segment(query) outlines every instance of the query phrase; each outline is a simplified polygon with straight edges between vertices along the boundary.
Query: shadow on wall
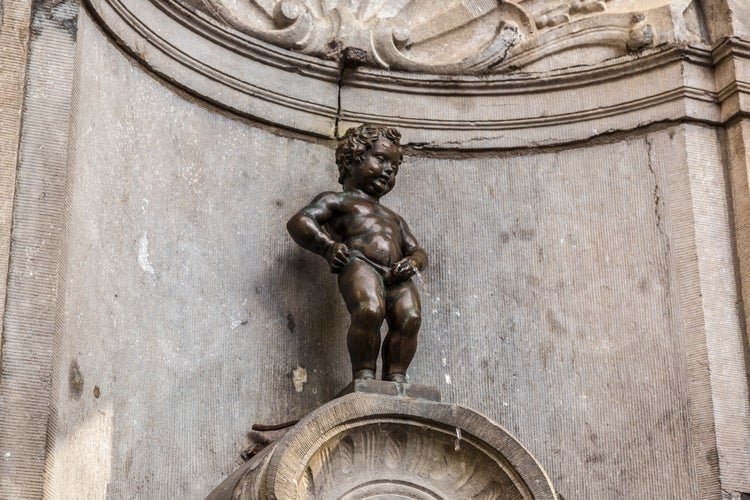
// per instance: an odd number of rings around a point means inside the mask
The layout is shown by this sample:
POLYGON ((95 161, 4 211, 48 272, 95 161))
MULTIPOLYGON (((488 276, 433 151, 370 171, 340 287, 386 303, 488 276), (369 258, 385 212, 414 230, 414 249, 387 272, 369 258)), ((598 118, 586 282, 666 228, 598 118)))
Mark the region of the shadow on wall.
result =
POLYGON ((279 250, 274 258, 275 264, 263 270, 255 288, 269 294, 259 300, 269 317, 275 318, 273 327, 276 338, 268 342, 267 360, 275 366, 265 373, 273 373, 274 380, 265 380, 268 394, 274 394, 273 408, 259 408, 258 419, 267 419, 269 424, 300 418, 330 400, 350 381, 350 364, 346 347, 346 335, 349 319, 338 291, 336 277, 330 273, 323 259, 290 244, 279 250))

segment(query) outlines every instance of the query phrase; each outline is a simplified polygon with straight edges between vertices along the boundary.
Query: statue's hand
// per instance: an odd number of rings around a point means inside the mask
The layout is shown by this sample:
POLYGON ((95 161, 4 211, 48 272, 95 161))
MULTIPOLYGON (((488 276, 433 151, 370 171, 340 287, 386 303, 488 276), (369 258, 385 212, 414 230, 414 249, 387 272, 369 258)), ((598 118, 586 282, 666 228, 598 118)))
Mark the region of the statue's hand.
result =
POLYGON ((324 256, 329 264, 332 273, 340 273, 349 261, 350 253, 349 249, 345 244, 338 242, 334 242, 329 248, 324 256))
POLYGON ((402 281, 406 280, 413 276, 416 273, 417 269, 416 265, 412 259, 407 257, 399 261, 393 266, 391 271, 392 275, 402 281))

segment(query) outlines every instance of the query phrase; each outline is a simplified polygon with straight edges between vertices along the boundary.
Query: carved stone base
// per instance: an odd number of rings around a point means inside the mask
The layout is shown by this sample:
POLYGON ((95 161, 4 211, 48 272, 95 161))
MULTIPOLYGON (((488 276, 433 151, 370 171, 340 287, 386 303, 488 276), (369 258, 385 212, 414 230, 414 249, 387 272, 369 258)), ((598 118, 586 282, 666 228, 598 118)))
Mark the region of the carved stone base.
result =
MULTIPOLYGON (((346 394, 317 409, 234 473, 210 494, 208 499, 337 499, 394 498, 417 499, 557 499, 556 494, 546 474, 531 454, 505 430, 482 415, 461 406, 401 396, 389 396, 363 392, 346 394)), ((364 385, 381 386, 383 382, 369 382, 364 385)))

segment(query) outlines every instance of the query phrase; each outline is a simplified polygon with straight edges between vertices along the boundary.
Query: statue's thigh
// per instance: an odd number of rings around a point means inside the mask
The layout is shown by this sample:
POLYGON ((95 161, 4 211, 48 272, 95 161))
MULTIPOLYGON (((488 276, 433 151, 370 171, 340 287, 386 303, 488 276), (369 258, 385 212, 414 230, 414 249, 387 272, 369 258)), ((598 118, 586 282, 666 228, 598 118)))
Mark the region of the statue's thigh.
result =
POLYGON ((387 316, 389 324, 396 325, 400 324, 406 321, 417 322, 421 319, 421 304, 418 292, 413 282, 410 280, 390 288, 387 292, 387 316))
POLYGON ((353 258, 340 275, 338 281, 340 291, 350 313, 364 308, 370 310, 376 309, 382 312, 385 308, 385 291, 382 278, 370 265, 353 258))

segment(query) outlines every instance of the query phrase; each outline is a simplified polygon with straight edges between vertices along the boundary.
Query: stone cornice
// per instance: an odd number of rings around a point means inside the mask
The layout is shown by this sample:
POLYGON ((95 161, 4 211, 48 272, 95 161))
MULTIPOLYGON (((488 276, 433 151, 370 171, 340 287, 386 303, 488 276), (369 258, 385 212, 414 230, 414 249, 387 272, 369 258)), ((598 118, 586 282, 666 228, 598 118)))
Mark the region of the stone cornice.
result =
POLYGON ((721 107, 721 120, 725 123, 739 116, 750 116, 750 42, 737 38, 731 37, 723 40, 717 45, 712 54, 715 66, 716 84, 718 90, 717 94, 721 107))
POLYGON ((712 52, 712 56, 714 64, 719 64, 729 57, 735 55, 750 58, 750 42, 736 37, 730 37, 724 39, 716 46, 712 52))
POLYGON ((210 26, 180 4, 165 0, 87 0, 89 9, 124 48, 155 73, 198 96, 238 115, 320 137, 332 137, 337 119, 342 126, 367 121, 392 124, 403 129, 405 141, 431 148, 502 148, 538 144, 551 145, 586 139, 608 131, 627 130, 655 122, 684 119, 716 123, 721 122, 711 53, 701 45, 664 45, 594 64, 549 71, 500 73, 477 75, 446 75, 396 71, 365 66, 346 73, 342 80, 338 63, 287 50, 234 31, 210 26), (487 131, 477 137, 476 130, 487 131))
POLYGON ((549 145, 580 140, 616 130, 627 130, 661 121, 684 119, 718 123, 719 115, 710 52, 702 48, 674 47, 664 51, 653 51, 636 59, 618 59, 596 67, 574 71, 531 74, 498 75, 481 78, 464 77, 440 78, 433 75, 406 74, 363 69, 342 88, 342 127, 365 121, 390 123, 407 131, 409 140, 426 148, 491 148, 518 147, 528 144, 549 145), (404 110, 403 99, 408 99, 409 106, 404 110))

